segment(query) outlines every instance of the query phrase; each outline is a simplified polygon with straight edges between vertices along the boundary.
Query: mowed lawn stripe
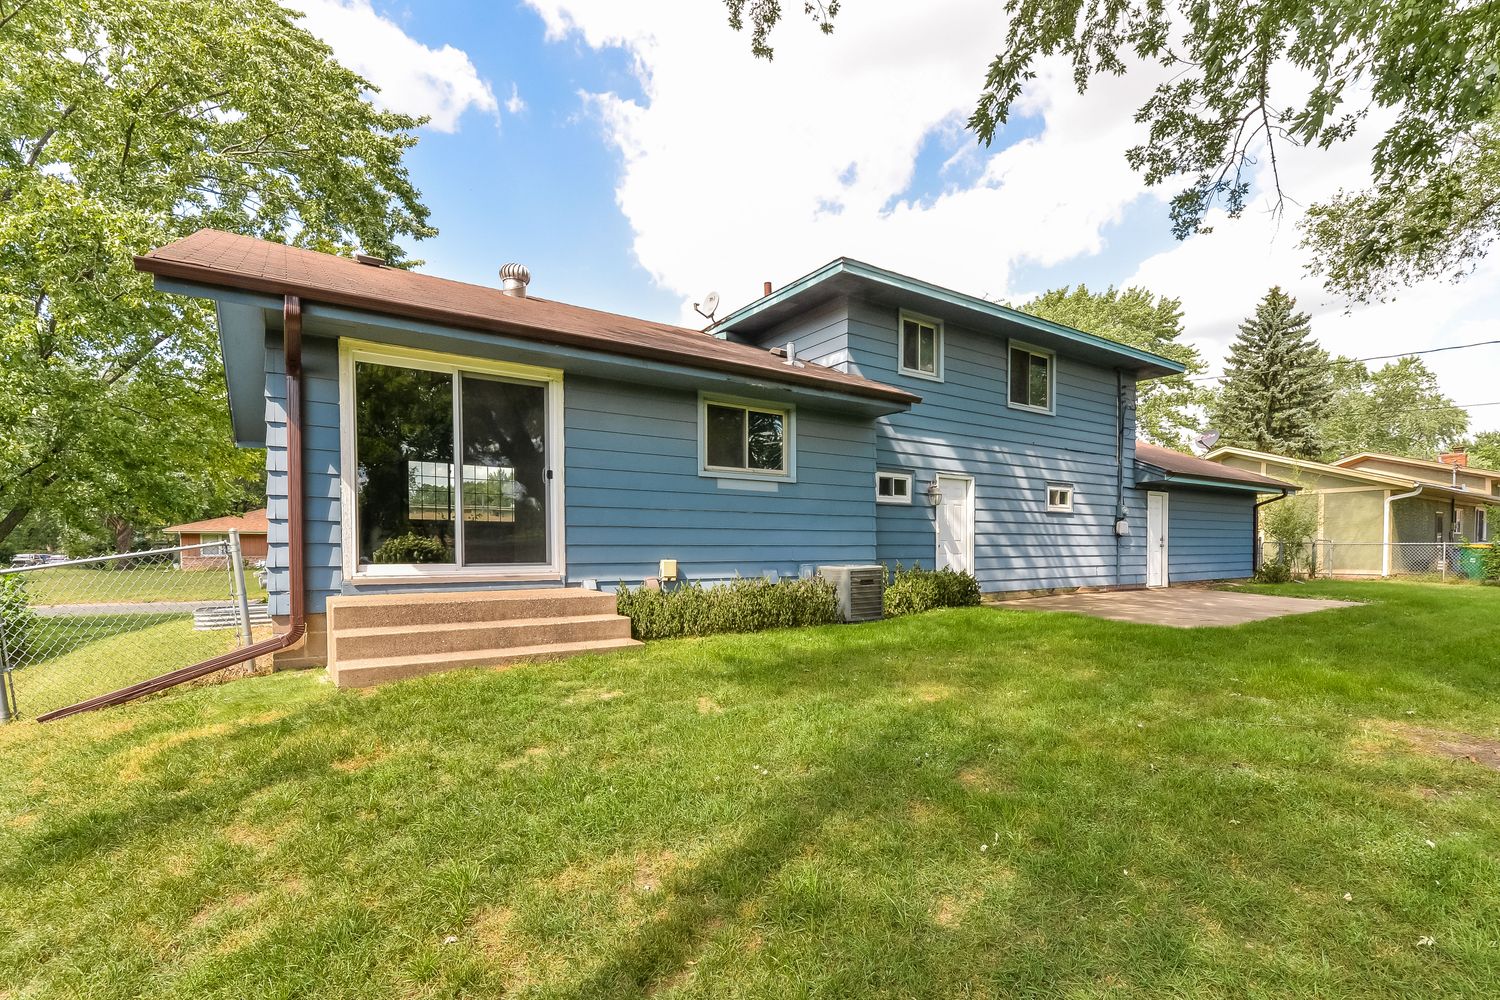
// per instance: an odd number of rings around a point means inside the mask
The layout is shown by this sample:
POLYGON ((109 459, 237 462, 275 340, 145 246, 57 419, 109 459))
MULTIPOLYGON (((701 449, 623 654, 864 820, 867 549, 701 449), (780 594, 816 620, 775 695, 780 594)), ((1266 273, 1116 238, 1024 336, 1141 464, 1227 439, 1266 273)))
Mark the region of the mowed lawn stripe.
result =
POLYGON ((1049 614, 968 608, 872 624, 651 644, 633 653, 500 670, 464 671, 357 693, 335 691, 316 674, 285 674, 181 693, 61 723, 0 728, 1 980, 20 997, 834 996, 1486 995, 1500 979, 1500 775, 1479 763, 1422 748, 1417 729, 1500 739, 1500 589, 1322 582, 1267 591, 1364 601, 1359 607, 1222 629, 1186 631, 1049 614))

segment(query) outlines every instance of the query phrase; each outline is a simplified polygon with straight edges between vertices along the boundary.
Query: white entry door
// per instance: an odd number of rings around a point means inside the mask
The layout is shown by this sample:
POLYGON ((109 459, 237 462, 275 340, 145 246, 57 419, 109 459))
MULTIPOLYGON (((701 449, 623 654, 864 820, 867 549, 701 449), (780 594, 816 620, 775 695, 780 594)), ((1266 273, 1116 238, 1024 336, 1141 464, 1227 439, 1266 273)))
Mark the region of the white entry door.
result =
POLYGON ((1164 587, 1169 584, 1168 569, 1169 538, 1168 533, 1168 494, 1160 492, 1150 492, 1148 497, 1147 542, 1147 587, 1164 587))
POLYGON ((973 481, 970 477, 946 475, 937 475, 936 482, 942 497, 936 514, 937 549, 936 564, 938 569, 948 568, 964 572, 973 572, 973 534, 974 526, 973 481))

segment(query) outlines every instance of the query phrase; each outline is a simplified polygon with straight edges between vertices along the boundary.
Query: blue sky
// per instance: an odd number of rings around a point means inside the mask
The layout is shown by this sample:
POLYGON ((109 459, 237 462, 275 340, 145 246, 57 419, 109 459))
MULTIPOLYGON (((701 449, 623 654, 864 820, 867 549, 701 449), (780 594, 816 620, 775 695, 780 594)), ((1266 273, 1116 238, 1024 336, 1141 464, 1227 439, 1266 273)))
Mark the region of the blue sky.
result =
MULTIPOLYGON (((730 31, 718 1, 533 0, 487 4, 442 0, 286 0, 345 62, 383 88, 378 102, 434 117, 407 161, 441 235, 412 248, 433 274, 493 285, 498 264, 517 259, 532 268, 534 294, 671 322, 696 322, 689 305, 712 288, 730 309, 757 295, 764 279, 780 285, 842 253, 974 293, 1014 301, 1061 284, 1138 284, 1183 299, 1189 338, 1217 363, 1237 324, 1273 282, 1289 288, 1314 315, 1314 331, 1330 350, 1366 356, 1494 337, 1489 317, 1500 311, 1500 271, 1489 266, 1464 283, 1416 289, 1394 304, 1350 311, 1305 274, 1296 232, 1300 206, 1278 220, 1261 204, 1181 244, 1169 235, 1163 191, 1146 191, 1122 154, 1142 137, 1131 116, 1155 82, 1149 69, 1079 96, 1062 66, 1044 65, 996 145, 982 150, 961 126, 1003 29, 1001 5, 988 0, 936 0, 924 5, 870 0, 845 7, 833 36, 815 33, 791 3, 770 64, 750 57, 747 39, 730 31)), ((1369 147, 1356 142, 1329 155, 1294 151, 1282 164, 1302 205, 1363 180, 1369 147)), ((1493 399, 1500 347, 1432 358, 1448 392, 1461 403, 1493 399)), ((1500 426, 1500 406, 1473 410, 1476 427, 1500 426)))

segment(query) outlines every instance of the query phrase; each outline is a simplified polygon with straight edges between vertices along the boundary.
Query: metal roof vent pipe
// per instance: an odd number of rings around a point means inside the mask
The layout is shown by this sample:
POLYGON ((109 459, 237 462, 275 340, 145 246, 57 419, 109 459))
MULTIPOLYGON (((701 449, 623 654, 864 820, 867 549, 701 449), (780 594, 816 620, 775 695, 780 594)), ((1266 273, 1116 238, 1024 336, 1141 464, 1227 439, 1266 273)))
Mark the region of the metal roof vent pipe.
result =
POLYGON ((520 298, 527 298, 527 287, 531 278, 529 270, 526 266, 518 263, 504 263, 499 270, 499 276, 502 280, 502 292, 509 296, 520 298))

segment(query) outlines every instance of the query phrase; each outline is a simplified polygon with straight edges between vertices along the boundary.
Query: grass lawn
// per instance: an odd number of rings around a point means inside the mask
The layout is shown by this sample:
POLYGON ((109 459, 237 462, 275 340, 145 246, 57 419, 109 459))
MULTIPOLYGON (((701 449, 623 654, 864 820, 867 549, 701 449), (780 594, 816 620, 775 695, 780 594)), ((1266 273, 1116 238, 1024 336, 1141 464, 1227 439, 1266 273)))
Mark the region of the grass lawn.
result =
POLYGON ((315 673, 284 674, 182 693, 42 727, 29 722, 0 729, 0 994, 18 997, 534 997, 1493 996, 1500 977, 1500 772, 1420 748, 1434 730, 1500 738, 1500 589, 1318 582, 1269 592, 1357 599, 1365 606, 1224 629, 1177 630, 1031 612, 967 609, 867 625, 653 644, 628 654, 422 679, 365 692, 336 692, 315 673))
MULTIPOLYGON (((86 566, 49 567, 20 574, 33 603, 40 605, 230 600, 231 574, 225 569, 180 570, 166 565, 157 564, 131 569, 104 569, 86 566)), ((266 599, 266 592, 259 582, 259 570, 248 567, 245 571, 246 593, 251 601, 266 599)))
POLYGON ((47 656, 13 673, 17 711, 26 719, 223 653, 237 645, 237 632, 233 629, 194 631, 192 615, 137 615, 39 618, 32 639, 33 646, 47 656))

